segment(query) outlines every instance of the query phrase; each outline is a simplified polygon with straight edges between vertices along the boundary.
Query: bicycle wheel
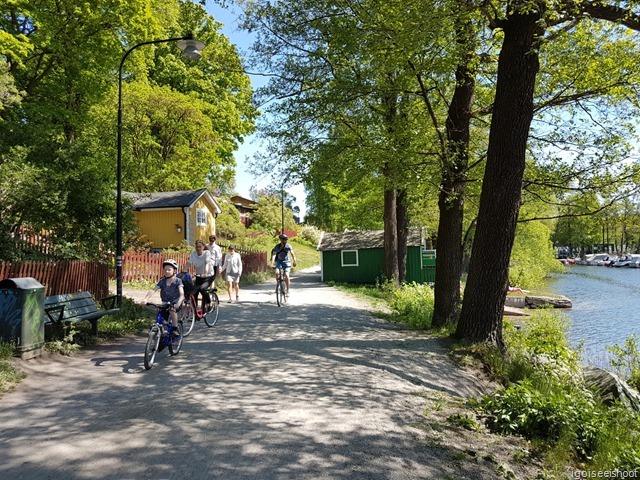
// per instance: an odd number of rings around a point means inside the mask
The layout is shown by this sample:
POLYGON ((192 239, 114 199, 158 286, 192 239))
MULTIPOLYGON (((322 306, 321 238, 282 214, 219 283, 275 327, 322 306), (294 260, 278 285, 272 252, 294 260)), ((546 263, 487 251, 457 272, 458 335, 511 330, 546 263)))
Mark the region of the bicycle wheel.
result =
POLYGON ((158 328, 155 326, 150 329, 149 334, 145 348, 144 365, 146 370, 151 369, 154 363, 160 340, 160 336, 158 328))
POLYGON ((288 293, 285 280, 284 279, 280 279, 280 287, 281 303, 286 304, 288 301, 288 293))
POLYGON ((183 332, 184 332, 183 323, 179 320, 177 329, 180 335, 177 337, 171 337, 169 343, 169 351, 171 355, 177 355, 181 349, 184 337, 183 332))
POLYGON ((184 302, 182 307, 180 311, 180 320, 183 324, 184 334, 185 337, 189 335, 192 331, 194 327, 195 323, 195 309, 193 303, 193 297, 190 296, 188 300, 184 302))
POLYGON ((216 323, 218 319, 219 313, 219 306, 220 302, 216 292, 210 292, 211 299, 211 303, 210 310, 205 314, 204 319, 205 322, 208 327, 213 327, 216 323))
POLYGON ((285 290, 284 281, 280 278, 279 278, 276 283, 276 301, 278 306, 282 306, 285 302, 285 290))

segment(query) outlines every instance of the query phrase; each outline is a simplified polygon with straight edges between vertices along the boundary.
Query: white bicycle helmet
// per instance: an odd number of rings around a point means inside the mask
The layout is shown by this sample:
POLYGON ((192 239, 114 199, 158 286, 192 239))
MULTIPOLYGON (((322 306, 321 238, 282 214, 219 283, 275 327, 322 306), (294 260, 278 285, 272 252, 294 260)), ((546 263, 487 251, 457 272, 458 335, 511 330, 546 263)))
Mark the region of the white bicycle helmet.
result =
POLYGON ((176 271, 180 268, 178 268, 178 264, 175 260, 171 259, 167 259, 162 263, 163 268, 168 265, 172 266, 176 271))

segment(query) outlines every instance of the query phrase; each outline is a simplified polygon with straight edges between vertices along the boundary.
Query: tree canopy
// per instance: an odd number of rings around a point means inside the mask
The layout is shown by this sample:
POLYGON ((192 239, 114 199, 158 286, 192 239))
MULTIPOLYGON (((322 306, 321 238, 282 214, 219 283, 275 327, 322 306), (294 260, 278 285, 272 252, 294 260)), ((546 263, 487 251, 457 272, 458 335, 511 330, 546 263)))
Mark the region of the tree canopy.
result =
POLYGON ((11 189, 11 175, 28 171, 42 179, 28 188, 33 197, 46 204, 35 210, 22 203, 12 191, 2 197, 14 199, 1 217, 4 233, 24 227, 49 230, 58 242, 75 245, 77 255, 93 255, 113 243, 117 108, 118 102, 118 67, 125 51, 141 42, 183 36, 189 32, 206 44, 201 61, 184 60, 173 43, 146 45, 134 51, 123 65, 123 188, 132 191, 161 191, 220 186, 230 183, 234 174, 233 152, 253 129, 257 113, 252 101, 252 89, 235 47, 219 31, 221 25, 206 13, 202 5, 188 0, 94 0, 80 4, 71 0, 10 0, 0 16, 0 162, 4 176, 0 181, 11 189))

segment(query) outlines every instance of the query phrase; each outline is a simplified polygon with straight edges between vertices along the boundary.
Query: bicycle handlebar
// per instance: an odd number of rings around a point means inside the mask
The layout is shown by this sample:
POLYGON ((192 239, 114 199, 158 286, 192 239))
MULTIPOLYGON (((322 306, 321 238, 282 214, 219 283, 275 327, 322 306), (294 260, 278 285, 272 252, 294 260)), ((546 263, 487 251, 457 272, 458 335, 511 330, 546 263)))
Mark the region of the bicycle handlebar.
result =
POLYGON ((148 302, 147 301, 146 306, 151 306, 155 307, 159 309, 169 308, 173 306, 174 306, 174 304, 170 302, 163 302, 162 304, 158 304, 150 302, 148 302))

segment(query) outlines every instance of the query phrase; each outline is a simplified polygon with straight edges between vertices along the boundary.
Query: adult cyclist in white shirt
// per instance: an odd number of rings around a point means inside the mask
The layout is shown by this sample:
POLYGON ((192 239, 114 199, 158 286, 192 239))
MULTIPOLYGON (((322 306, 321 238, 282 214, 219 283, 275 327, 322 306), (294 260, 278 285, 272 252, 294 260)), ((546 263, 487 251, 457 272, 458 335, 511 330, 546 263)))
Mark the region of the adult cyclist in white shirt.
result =
POLYGON ((210 296, 206 290, 213 284, 215 279, 212 254, 209 250, 205 250, 205 242, 198 239, 195 243, 195 251, 191 253, 189 258, 183 269, 184 271, 188 271, 190 265, 194 266, 196 274, 195 284, 196 288, 195 299, 197 305, 198 293, 202 293, 205 311, 207 311, 211 301, 210 296))

